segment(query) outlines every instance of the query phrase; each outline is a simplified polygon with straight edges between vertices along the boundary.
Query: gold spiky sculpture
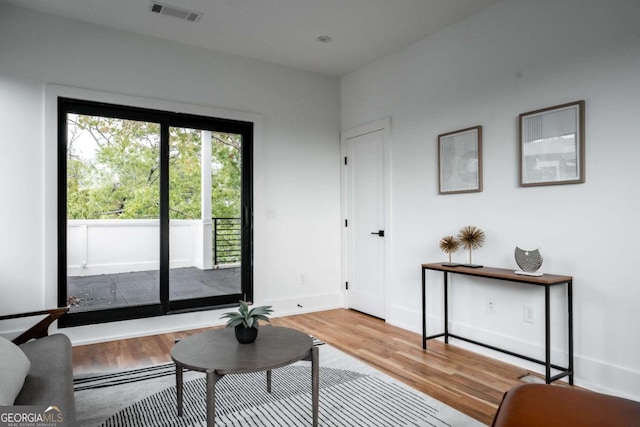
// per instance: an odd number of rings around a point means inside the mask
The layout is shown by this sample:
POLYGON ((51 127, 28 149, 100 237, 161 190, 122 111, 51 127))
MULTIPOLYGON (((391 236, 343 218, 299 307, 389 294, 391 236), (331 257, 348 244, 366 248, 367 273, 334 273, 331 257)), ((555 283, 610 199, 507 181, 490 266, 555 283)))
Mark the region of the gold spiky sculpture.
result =
POLYGON ((444 252, 448 254, 449 262, 450 264, 452 260, 450 255, 455 252, 459 249, 460 245, 460 241, 452 236, 446 236, 441 239, 439 243, 440 249, 444 252))
POLYGON ((469 250, 469 264, 472 265, 472 250, 480 248, 484 244, 485 240, 485 233, 480 229, 474 226, 465 226, 459 231, 458 238, 465 249, 469 250))

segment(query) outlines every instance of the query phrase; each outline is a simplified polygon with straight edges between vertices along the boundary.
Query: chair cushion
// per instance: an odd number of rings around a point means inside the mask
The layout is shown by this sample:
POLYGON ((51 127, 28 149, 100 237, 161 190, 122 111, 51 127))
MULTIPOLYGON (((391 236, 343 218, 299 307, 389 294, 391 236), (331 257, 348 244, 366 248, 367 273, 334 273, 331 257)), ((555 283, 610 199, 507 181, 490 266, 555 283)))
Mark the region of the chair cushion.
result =
POLYGON ((17 345, 6 339, 0 336, 0 406, 9 406, 14 404, 16 398, 23 386, 25 379, 29 372, 30 368, 30 361, 21 349, 17 345))
POLYGON ((636 426, 640 425, 640 402, 630 400, 585 390, 565 387, 558 385, 527 384, 514 387, 505 394, 493 422, 492 427, 573 427, 636 426))

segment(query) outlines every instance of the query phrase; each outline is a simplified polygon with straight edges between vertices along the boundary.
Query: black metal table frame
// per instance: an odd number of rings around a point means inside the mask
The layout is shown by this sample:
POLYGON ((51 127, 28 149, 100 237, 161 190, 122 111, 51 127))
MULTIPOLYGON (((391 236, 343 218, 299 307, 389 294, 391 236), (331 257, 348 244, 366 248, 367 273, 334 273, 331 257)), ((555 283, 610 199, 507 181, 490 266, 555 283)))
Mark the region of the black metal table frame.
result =
POLYGON ((573 320, 572 297, 572 279, 550 283, 540 283, 525 276, 519 276, 517 280, 512 277, 500 277, 476 274, 472 271, 462 270, 454 271, 422 265, 422 335, 423 349, 426 350, 427 340, 444 337, 444 342, 448 345, 449 337, 487 348, 545 366, 545 380, 547 384, 568 376, 570 385, 574 385, 573 346, 573 320), (458 274, 491 279, 507 281, 531 285, 544 286, 545 290, 545 357, 544 361, 460 336, 449 332, 448 321, 448 273, 458 274), (550 322, 550 286, 567 284, 568 332, 568 366, 564 367, 551 363, 550 322), (444 272, 444 332, 428 336, 426 334, 426 270, 439 271, 444 272), (551 377, 551 368, 561 372, 551 377))

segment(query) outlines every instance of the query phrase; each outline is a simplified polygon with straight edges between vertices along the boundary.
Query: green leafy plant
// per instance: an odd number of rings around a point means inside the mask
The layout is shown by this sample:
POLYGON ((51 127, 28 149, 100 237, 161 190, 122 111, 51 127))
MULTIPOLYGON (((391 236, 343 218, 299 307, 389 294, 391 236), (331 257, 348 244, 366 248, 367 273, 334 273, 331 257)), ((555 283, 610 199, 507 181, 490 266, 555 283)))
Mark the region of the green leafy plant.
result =
POLYGON ((259 320, 270 322, 269 318, 267 316, 273 312, 270 306, 261 306, 250 309, 246 301, 240 301, 240 306, 238 311, 224 313, 220 318, 228 318, 226 327, 231 328, 241 325, 247 328, 253 327, 258 328, 259 320))

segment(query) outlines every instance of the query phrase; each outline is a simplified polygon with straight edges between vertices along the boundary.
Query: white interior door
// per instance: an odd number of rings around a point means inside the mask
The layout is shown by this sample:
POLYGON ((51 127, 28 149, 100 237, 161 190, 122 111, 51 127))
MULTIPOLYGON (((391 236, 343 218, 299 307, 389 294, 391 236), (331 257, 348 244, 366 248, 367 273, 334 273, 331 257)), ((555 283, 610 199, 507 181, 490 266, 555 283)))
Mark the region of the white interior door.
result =
POLYGON ((385 272, 384 217, 384 130, 377 130, 346 139, 346 160, 345 164, 346 194, 346 236, 347 246, 346 269, 348 286, 347 291, 347 306, 380 318, 385 318, 385 272))

